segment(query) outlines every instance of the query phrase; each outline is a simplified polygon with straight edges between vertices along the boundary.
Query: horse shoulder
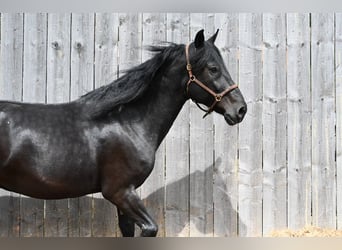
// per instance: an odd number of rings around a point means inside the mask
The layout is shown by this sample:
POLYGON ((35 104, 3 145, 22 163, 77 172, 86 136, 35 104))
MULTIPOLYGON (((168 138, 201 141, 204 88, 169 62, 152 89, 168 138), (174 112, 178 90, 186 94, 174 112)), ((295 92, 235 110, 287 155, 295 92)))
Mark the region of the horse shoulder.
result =
POLYGON ((109 182, 111 183, 111 189, 114 189, 113 182, 115 183, 118 188, 123 186, 132 185, 137 187, 141 185, 149 175, 153 169, 155 157, 155 152, 151 146, 141 137, 132 132, 127 125, 122 127, 118 125, 109 129, 111 133, 105 132, 102 133, 107 134, 106 138, 102 138, 101 148, 98 157, 100 166, 102 170, 102 175, 105 180, 104 185, 109 182))

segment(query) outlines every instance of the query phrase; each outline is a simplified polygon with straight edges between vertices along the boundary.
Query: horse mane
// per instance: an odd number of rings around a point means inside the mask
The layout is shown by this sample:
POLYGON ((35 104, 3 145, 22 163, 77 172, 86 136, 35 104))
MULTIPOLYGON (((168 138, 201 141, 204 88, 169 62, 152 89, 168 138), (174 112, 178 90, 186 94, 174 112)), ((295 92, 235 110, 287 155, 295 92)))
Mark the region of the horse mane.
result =
POLYGON ((184 45, 180 45, 172 43, 168 43, 168 46, 150 46, 146 48, 155 54, 152 58, 139 65, 125 71, 123 76, 109 84, 101 87, 89 92, 81 97, 78 101, 82 103, 87 103, 87 115, 90 118, 100 118, 105 116, 118 106, 132 102, 142 96, 146 91, 155 77, 166 62, 179 56, 183 53, 184 45))

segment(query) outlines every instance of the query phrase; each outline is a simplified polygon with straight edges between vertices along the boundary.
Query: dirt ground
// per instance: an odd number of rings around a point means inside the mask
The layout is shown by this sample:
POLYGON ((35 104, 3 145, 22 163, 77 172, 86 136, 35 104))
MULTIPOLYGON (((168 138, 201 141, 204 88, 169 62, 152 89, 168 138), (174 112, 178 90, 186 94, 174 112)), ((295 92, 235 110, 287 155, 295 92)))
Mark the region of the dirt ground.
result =
POLYGON ((342 237, 342 230, 329 229, 325 229, 317 227, 311 226, 307 226, 302 229, 298 230, 291 230, 287 229, 283 230, 279 230, 271 232, 270 237, 342 237))

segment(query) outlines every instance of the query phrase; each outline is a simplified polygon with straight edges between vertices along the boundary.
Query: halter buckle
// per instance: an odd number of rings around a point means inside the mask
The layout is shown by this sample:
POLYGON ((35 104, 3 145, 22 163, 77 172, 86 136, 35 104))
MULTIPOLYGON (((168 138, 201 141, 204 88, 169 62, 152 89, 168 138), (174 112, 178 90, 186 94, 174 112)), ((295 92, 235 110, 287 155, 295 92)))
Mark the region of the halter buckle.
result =
POLYGON ((192 67, 190 63, 189 62, 186 66, 187 71, 191 71, 192 69, 192 67))

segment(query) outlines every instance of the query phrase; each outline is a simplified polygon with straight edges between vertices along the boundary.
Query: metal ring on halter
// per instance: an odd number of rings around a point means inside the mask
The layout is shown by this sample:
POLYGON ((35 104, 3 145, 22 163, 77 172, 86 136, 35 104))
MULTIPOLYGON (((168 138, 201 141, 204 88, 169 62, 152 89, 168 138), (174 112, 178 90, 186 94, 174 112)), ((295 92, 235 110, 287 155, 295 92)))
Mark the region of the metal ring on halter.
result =
POLYGON ((222 95, 216 95, 215 98, 216 101, 219 102, 221 101, 222 97, 222 95))

